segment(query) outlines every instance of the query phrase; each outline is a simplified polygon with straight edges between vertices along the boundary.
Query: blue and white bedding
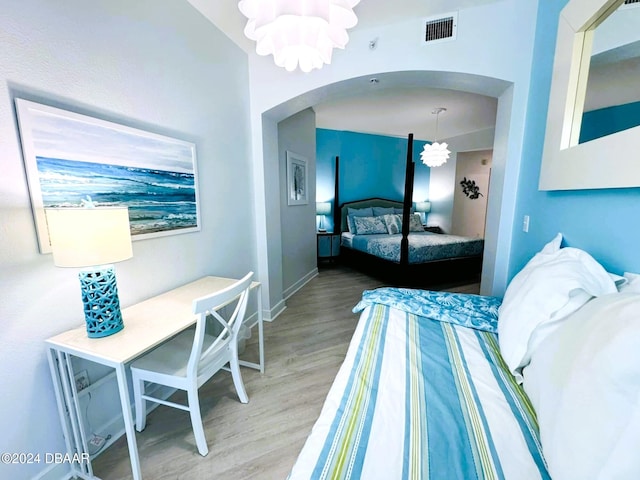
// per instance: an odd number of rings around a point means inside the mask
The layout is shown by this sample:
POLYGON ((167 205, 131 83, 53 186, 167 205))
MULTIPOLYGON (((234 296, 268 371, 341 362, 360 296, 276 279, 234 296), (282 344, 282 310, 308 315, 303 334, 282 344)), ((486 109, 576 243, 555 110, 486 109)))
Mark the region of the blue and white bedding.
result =
POLYGON ((344 362, 337 375, 318 419, 289 476, 289 480, 314 479, 461 479, 549 479, 541 452, 535 415, 524 393, 508 370, 499 353, 495 331, 499 299, 461 294, 426 294, 416 290, 387 288, 366 292, 355 310, 363 310, 344 362))
MULTIPOLYGON (((409 234, 409 256, 408 260, 410 264, 426 263, 431 261, 470 256, 478 256, 482 254, 484 245, 483 239, 444 234, 439 234, 426 232, 413 232, 409 234)), ((350 235, 349 247, 375 256, 383 259, 398 263, 400 262, 400 249, 402 234, 370 234, 368 235, 350 235)))

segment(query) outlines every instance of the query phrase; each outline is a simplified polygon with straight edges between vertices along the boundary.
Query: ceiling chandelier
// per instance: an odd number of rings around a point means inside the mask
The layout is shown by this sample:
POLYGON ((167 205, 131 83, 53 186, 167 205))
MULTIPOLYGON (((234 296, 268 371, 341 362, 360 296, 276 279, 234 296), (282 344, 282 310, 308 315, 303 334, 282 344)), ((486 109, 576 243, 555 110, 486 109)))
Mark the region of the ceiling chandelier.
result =
POLYGON ((444 142, 440 143, 437 142, 438 128, 438 120, 439 114, 446 111, 446 108, 440 107, 433 110, 432 113, 436 115, 436 126, 434 142, 430 144, 425 144, 423 151, 421 153, 421 159, 424 164, 430 167, 437 167, 443 165, 449 157, 450 153, 448 149, 448 144, 444 142))
POLYGON ((358 19, 352 9, 361 0, 241 0, 238 5, 240 10, 248 19, 244 32, 249 39, 256 41, 256 52, 260 55, 273 55, 276 65, 283 67, 288 71, 294 71, 298 65, 304 73, 331 63, 333 48, 344 48, 349 39, 346 30, 356 25, 358 19))

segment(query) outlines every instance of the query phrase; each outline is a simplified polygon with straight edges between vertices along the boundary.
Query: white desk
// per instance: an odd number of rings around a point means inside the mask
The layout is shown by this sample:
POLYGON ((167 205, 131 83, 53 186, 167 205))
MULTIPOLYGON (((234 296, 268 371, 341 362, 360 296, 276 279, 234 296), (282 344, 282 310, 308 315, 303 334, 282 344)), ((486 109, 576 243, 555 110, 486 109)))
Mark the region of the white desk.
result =
MULTIPOLYGON (((115 369, 134 480, 142 479, 133 421, 131 400, 127 381, 126 364, 195 323, 196 317, 192 311, 192 303, 194 299, 213 293, 230 285, 238 280, 227 278, 208 276, 122 310, 124 329, 113 335, 101 338, 88 338, 85 325, 47 339, 49 364, 55 388, 57 405, 64 433, 68 454, 84 459, 88 458, 87 437, 82 419, 71 360, 71 356, 77 356, 115 369)), ((262 308, 259 282, 252 282, 251 288, 257 291, 257 321, 259 332, 259 364, 240 360, 241 365, 264 371, 264 349, 262 308)), ((96 479, 90 461, 72 464, 73 474, 84 479, 96 479)))

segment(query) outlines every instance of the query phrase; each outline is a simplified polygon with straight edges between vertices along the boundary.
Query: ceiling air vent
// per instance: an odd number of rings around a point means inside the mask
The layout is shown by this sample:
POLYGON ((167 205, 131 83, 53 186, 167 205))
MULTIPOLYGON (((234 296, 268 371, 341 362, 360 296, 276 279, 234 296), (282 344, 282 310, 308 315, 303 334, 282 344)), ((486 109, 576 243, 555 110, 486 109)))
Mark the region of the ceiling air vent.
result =
POLYGON ((625 0, 624 4, 627 5, 635 4, 640 3, 640 0, 625 0))
POLYGON ((430 44, 436 42, 455 40, 457 31, 457 12, 423 19, 423 31, 422 44, 430 44))
POLYGON ((630 7, 640 7, 640 0, 625 0, 625 2, 620 6, 621 10, 623 8, 630 7))

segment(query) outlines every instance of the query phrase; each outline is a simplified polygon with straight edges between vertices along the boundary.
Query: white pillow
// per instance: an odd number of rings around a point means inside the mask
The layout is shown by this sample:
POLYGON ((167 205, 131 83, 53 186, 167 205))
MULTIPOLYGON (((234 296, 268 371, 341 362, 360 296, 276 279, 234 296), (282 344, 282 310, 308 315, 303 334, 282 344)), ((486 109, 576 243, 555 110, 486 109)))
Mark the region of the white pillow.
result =
POLYGON ((618 288, 620 292, 631 292, 640 293, 640 274, 625 272, 623 277, 628 281, 618 288))
POLYGON ((610 277, 614 282, 619 292, 623 286, 627 284, 629 280, 626 277, 622 276, 609 272, 608 273, 610 277))
POLYGON ((577 248, 560 248, 563 235, 559 234, 530 260, 520 272, 510 282, 499 310, 498 325, 498 335, 500 350, 511 372, 515 375, 518 382, 523 381, 519 370, 529 362, 530 350, 539 343, 556 327, 555 323, 561 320, 579 308, 594 296, 617 292, 615 284, 603 267, 587 253, 577 248))
POLYGON ((555 480, 613 479, 636 479, 640 478, 640 371, 640 294, 615 293, 593 299, 562 322, 532 353, 529 365, 523 369, 525 390, 537 414, 542 447, 551 477, 555 480))

